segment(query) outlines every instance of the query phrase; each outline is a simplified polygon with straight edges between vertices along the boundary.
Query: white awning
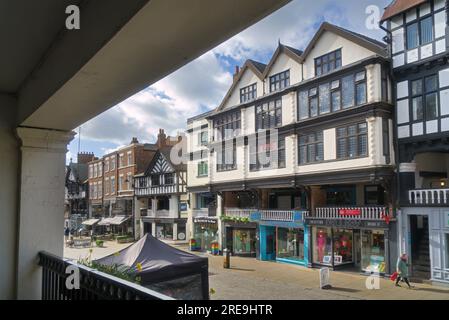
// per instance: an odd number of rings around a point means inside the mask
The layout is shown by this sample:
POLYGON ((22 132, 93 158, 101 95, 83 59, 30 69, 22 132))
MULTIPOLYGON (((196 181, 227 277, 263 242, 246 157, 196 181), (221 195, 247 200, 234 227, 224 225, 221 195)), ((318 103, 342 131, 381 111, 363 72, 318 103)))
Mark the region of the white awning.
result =
POLYGON ((90 219, 83 221, 82 224, 85 225, 91 226, 95 224, 100 220, 98 219, 90 219))
POLYGON ((109 225, 111 224, 111 220, 114 218, 102 218, 100 222, 99 221, 98 225, 109 225))
POLYGON ((113 218, 112 219, 111 224, 114 225, 119 225, 123 223, 129 219, 130 219, 130 217, 124 216, 117 216, 113 218))

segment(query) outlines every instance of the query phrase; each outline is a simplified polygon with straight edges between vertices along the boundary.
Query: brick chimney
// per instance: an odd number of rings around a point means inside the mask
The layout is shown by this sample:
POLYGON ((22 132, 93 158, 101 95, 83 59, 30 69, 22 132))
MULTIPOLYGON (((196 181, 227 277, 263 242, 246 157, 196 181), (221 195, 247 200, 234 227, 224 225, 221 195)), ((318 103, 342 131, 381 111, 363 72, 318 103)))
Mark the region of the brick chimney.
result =
POLYGON ((157 144, 158 148, 160 148, 166 146, 166 141, 167 137, 164 131, 164 129, 159 129, 159 133, 157 137, 157 144))
POLYGON ((235 71, 233 77, 233 82, 235 82, 240 71, 240 67, 239 66, 235 66, 235 71))
POLYGON ((77 163, 82 164, 86 164, 89 162, 94 160, 95 158, 94 153, 86 152, 81 152, 77 154, 77 163))

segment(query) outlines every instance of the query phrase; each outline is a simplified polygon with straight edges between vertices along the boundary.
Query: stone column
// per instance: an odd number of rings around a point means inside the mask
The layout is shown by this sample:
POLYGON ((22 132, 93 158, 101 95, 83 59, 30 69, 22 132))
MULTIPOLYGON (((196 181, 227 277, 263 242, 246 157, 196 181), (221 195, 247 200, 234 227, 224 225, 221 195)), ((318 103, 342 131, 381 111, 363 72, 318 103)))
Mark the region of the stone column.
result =
POLYGON ((62 257, 64 245, 63 239, 64 211, 65 169, 67 146, 76 133, 70 132, 19 127, 16 132, 22 143, 21 149, 20 202, 18 230, 17 279, 18 283, 17 295, 18 299, 41 299, 41 269, 37 264, 37 255, 39 251, 45 251, 62 257))
POLYGON ((217 194, 217 217, 218 231, 218 235, 219 247, 220 249, 223 250, 222 244, 223 236, 222 230, 223 231, 221 218, 223 210, 222 208, 223 198, 220 194, 217 194))
POLYGON ((178 229, 178 225, 177 223, 173 223, 173 239, 174 241, 178 240, 177 237, 178 229))
POLYGON ((143 207, 142 203, 143 202, 136 197, 138 196, 134 196, 133 200, 134 204, 134 210, 133 215, 134 215, 133 219, 134 239, 140 239, 141 235, 142 235, 140 232, 141 216, 141 208, 143 207))

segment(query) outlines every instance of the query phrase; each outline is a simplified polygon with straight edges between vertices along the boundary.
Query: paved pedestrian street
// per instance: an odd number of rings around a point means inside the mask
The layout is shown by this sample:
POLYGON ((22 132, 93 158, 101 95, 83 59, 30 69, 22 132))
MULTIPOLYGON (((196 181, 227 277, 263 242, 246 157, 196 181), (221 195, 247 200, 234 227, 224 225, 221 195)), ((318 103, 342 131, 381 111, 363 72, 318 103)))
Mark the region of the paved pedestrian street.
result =
MULTIPOLYGON (((449 288, 433 285, 412 283, 416 287, 411 290, 406 288, 405 284, 399 288, 394 286, 393 282, 388 279, 379 279, 380 289, 367 290, 366 283, 368 277, 353 272, 331 272, 330 277, 332 289, 328 290, 319 290, 319 270, 281 263, 260 261, 252 258, 231 257, 231 269, 223 269, 223 256, 214 256, 202 253, 197 254, 209 258, 209 277, 210 287, 213 292, 210 299, 217 300, 233 299, 240 300, 249 300, 253 299, 268 300, 276 299, 280 300, 325 299, 404 299, 423 300, 428 299, 449 300, 449 288)), ((92 248, 92 258, 96 259, 116 252, 129 246, 131 244, 118 244, 114 242, 105 242, 104 248, 92 248)), ((90 253, 89 248, 78 249, 70 248, 65 248, 64 257, 76 260, 87 257, 90 253)), ((175 246, 180 249, 187 250, 187 246, 175 246)))

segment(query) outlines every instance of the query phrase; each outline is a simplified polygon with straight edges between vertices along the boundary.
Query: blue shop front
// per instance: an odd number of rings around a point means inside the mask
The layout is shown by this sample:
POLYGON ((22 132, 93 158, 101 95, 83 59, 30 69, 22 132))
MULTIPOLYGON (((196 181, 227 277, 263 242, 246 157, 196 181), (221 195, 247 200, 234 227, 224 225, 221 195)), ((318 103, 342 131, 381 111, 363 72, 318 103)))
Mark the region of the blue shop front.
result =
POLYGON ((263 261, 274 261, 295 264, 303 266, 308 266, 309 262, 308 250, 309 228, 304 223, 302 211, 294 211, 292 220, 288 221, 270 220, 264 218, 264 215, 258 212, 251 215, 251 220, 258 223, 258 247, 257 258, 263 261))

